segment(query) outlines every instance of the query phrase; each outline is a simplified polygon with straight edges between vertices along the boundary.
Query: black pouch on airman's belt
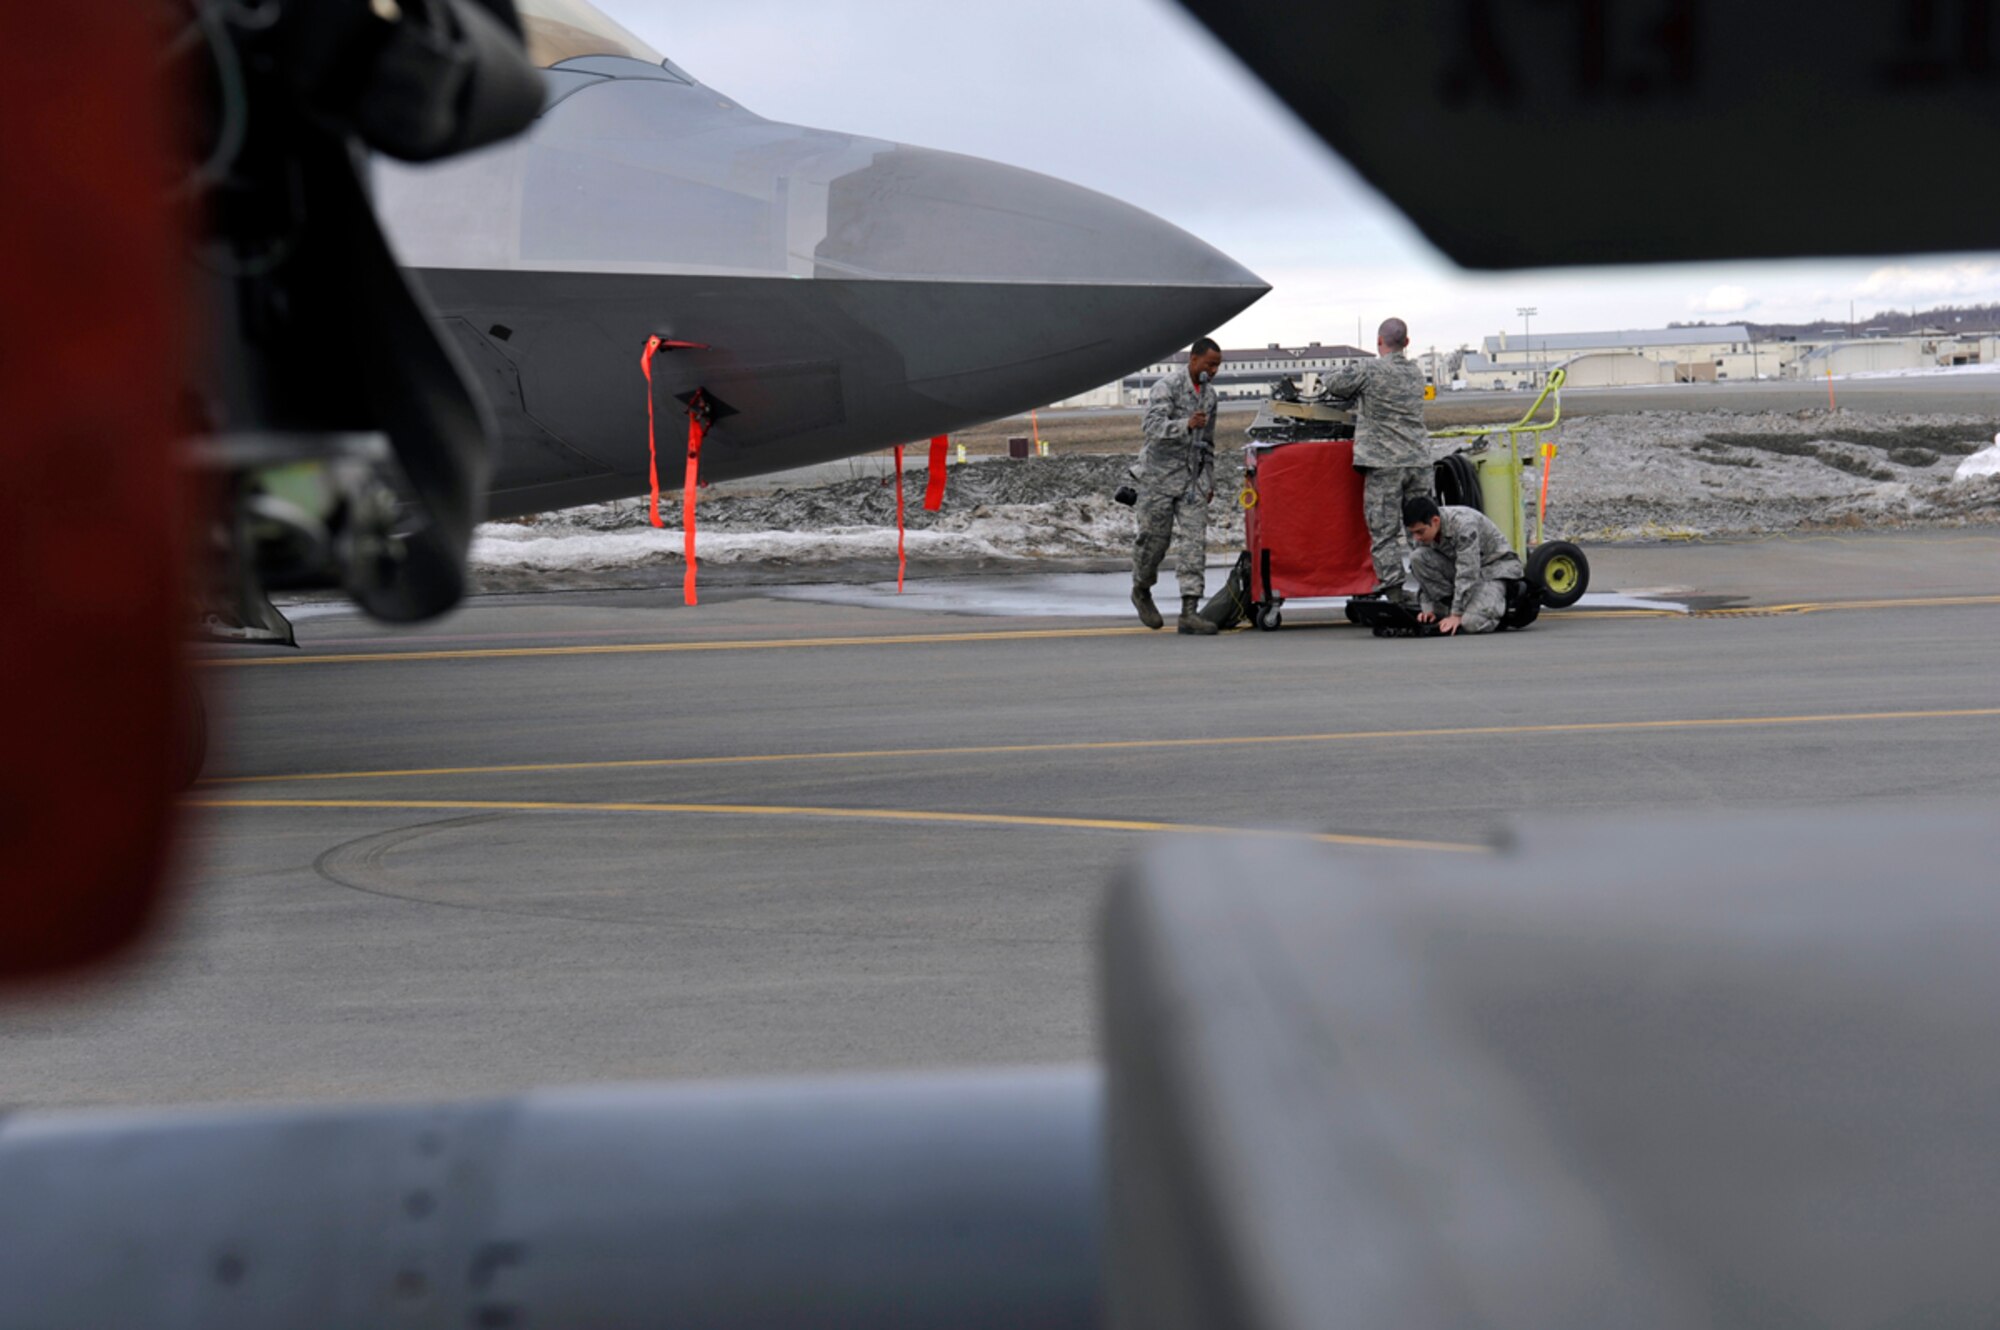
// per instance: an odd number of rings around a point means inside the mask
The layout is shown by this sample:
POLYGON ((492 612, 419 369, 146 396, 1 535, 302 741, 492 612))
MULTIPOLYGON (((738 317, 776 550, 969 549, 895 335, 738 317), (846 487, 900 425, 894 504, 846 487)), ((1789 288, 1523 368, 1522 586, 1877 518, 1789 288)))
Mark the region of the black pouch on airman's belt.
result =
POLYGON ((1540 591, 1525 579, 1511 578, 1502 580, 1505 596, 1505 608, 1499 625, 1502 630, 1516 630, 1526 628, 1537 619, 1542 608, 1540 591))
POLYGON ((1398 602, 1371 598, 1350 598, 1345 613, 1350 622, 1370 628, 1376 637, 1429 637, 1441 635, 1436 624, 1419 622, 1416 611, 1398 602))

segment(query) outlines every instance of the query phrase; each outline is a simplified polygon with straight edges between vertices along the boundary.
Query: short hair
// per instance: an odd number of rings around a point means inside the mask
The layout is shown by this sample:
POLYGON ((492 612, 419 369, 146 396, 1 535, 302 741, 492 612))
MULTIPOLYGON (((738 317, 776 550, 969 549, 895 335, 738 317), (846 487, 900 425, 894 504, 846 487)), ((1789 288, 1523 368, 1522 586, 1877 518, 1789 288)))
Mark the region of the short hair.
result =
POLYGON ((1191 360, 1210 352, 1220 353, 1221 349, 1217 342, 1207 336, 1197 339, 1192 345, 1189 352, 1189 359, 1191 360))
POLYGON ((1378 339, 1384 344, 1393 348, 1400 349, 1408 345, 1408 327, 1402 319, 1391 317, 1383 321, 1378 330, 1378 339))
POLYGON ((1406 528, 1423 524, 1440 515, 1440 508, 1436 501, 1429 496, 1417 495, 1405 500, 1402 507, 1403 524, 1406 528))

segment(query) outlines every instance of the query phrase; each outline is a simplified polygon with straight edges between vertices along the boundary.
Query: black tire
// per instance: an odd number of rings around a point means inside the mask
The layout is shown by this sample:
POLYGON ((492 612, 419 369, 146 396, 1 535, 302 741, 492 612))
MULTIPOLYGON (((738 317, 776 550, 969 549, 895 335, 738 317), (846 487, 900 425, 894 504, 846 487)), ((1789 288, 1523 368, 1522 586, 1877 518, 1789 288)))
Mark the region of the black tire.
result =
POLYGON ((1269 632, 1278 630, 1282 625, 1282 612, 1276 605, 1260 604, 1255 608, 1253 622, 1259 630, 1269 632))
POLYGON ((1483 511, 1483 493, 1477 471, 1473 464, 1462 454, 1453 454, 1437 461, 1434 472, 1434 482, 1439 506, 1464 506, 1483 511))
POLYGON ((1589 579, 1588 560, 1577 546, 1567 541, 1550 541, 1533 548, 1527 563, 1527 579, 1539 593, 1542 606, 1555 609, 1566 608, 1576 603, 1587 590, 1589 579))

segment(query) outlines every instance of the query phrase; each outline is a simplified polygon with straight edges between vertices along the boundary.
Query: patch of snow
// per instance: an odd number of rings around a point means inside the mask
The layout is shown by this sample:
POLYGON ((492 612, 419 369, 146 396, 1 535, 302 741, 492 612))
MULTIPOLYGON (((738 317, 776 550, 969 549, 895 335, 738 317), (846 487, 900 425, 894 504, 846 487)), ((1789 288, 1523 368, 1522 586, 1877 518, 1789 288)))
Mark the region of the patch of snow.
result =
MULTIPOLYGON (((682 562, 682 531, 676 528, 605 532, 557 530, 491 523, 478 529, 471 551, 471 564, 481 568, 536 571, 597 571, 682 562)), ((697 531, 697 557, 705 563, 772 562, 824 562, 845 559, 895 557, 897 537, 893 527, 833 527, 820 531, 697 531)), ((1007 552, 976 536, 961 532, 909 531, 905 548, 908 555, 941 558, 1000 557, 1007 552)))
POLYGON ((2000 434, 1996 434, 1993 445, 1967 457, 1956 468, 1953 479, 1957 482, 2000 476, 2000 434))
MULTIPOLYGON (((1994 413, 1878 415, 1817 410, 1747 413, 1666 411, 1568 418, 1554 437, 1560 447, 1550 476, 1546 536, 1583 542, 1673 539, 1793 530, 1805 526, 1887 526, 2000 522, 2000 445, 1986 447, 2000 421, 2000 397, 1994 413)), ((1131 467, 1131 455, 1071 453, 1026 461, 991 460, 953 468, 942 512, 925 512, 914 488, 906 508, 908 554, 929 563, 1130 559, 1136 514, 1110 498, 1131 467)), ((859 475, 823 484, 777 484, 765 491, 704 493, 699 516, 698 556, 709 565, 765 565, 822 581, 840 574, 810 571, 892 560, 896 549, 894 489, 885 476, 859 475)), ((471 561, 489 589, 608 579, 655 583, 679 576, 682 532, 648 526, 645 503, 624 500, 484 525, 477 531, 471 561)), ((1230 463, 1219 480, 1208 533, 1210 557, 1225 560, 1243 547, 1243 513, 1234 498, 1240 472, 1230 463)), ((1532 467, 1522 479, 1529 531, 1535 531, 1540 472, 1532 467)), ((1115 589, 1094 613, 1127 614, 1123 588, 1115 589)), ((1044 607, 1071 598, 1033 592, 1044 607)))

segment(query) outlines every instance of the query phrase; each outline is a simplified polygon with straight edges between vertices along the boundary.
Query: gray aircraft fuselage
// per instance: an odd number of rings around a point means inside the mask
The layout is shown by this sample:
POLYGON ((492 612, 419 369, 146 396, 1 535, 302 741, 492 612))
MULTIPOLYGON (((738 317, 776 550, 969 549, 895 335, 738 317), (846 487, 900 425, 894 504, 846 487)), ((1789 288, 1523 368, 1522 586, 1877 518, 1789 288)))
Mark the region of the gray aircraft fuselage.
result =
POLYGON ((385 163, 376 168, 378 204, 401 259, 428 294, 498 417, 501 446, 487 511, 505 516, 632 495, 647 489, 646 387, 639 361, 649 335, 708 348, 662 352, 653 362, 663 485, 679 487, 687 429, 677 398, 700 388, 726 409, 702 448, 703 481, 741 477, 853 455, 1007 416, 1106 382, 1217 327, 1269 289, 1256 276, 1205 243, 1137 208, 1046 176, 984 160, 764 120, 665 63, 595 54, 549 68, 549 107, 523 138, 466 158, 420 169, 385 163))

